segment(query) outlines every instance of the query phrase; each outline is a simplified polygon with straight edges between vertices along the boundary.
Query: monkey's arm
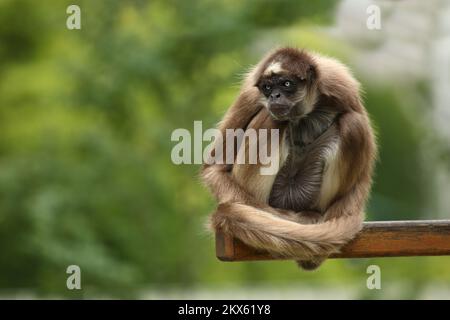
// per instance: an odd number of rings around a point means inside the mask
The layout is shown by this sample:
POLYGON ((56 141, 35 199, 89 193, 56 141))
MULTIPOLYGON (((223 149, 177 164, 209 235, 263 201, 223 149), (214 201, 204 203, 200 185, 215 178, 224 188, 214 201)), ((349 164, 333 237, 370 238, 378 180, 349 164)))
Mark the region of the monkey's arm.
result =
MULTIPOLYGON (((231 174, 232 164, 203 164, 201 171, 201 178, 216 198, 219 203, 232 202, 240 202, 260 207, 262 204, 257 201, 252 195, 243 188, 232 178, 231 174)), ((228 151, 226 137, 226 129, 245 129, 250 121, 255 117, 262 107, 258 102, 258 94, 256 88, 252 88, 242 91, 236 102, 232 105, 225 115, 218 127, 223 138, 222 157, 226 157, 228 151)), ((236 159, 237 150, 233 147, 234 153, 231 158, 236 159)), ((215 157, 214 153, 215 147, 210 156, 215 157)), ((223 158, 224 162, 226 158, 223 158)))
POLYGON ((370 128, 368 116, 364 113, 350 112, 342 116, 339 121, 341 143, 340 144, 340 187, 335 201, 326 211, 325 220, 337 218, 340 216, 360 215, 364 209, 370 190, 372 182, 372 176, 373 168, 376 157, 376 149, 375 138, 370 128))

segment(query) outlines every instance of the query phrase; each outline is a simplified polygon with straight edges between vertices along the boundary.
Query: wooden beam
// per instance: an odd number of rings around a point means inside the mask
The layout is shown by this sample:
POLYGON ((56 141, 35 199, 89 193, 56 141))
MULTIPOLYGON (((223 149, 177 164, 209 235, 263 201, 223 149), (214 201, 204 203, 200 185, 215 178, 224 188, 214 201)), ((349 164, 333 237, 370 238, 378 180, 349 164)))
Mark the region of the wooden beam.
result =
MULTIPOLYGON (((365 222, 363 229, 354 239, 341 250, 341 253, 333 256, 330 258, 359 258, 382 257, 419 256, 431 256, 450 255, 450 220, 418 220, 416 221, 393 221, 365 222)), ((241 261, 264 260, 272 260, 276 259, 266 252, 256 250, 246 245, 239 240, 232 237, 222 232, 216 232, 216 254, 218 258, 223 261, 241 261)))

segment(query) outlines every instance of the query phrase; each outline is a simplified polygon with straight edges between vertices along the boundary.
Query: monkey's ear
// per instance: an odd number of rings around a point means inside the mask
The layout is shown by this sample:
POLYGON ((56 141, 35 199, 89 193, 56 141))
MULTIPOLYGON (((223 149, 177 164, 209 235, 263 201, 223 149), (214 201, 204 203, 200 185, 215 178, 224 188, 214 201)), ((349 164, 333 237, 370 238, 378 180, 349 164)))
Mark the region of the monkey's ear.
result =
POLYGON ((306 73, 306 78, 307 82, 311 84, 312 83, 317 79, 317 71, 315 66, 313 65, 309 65, 307 70, 306 73))

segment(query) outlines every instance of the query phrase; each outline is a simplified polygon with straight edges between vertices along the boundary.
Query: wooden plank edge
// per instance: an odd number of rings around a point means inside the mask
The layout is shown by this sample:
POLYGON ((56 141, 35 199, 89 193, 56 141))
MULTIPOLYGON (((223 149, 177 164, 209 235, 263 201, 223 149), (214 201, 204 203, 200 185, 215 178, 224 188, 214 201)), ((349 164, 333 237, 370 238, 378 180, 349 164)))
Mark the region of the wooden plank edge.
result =
MULTIPOLYGON (((333 255, 329 258, 360 258, 383 257, 431 256, 450 255, 450 220, 413 220, 409 221, 385 221, 365 222, 362 231, 348 244, 342 249, 340 254, 333 255)), ((268 253, 263 251, 259 251, 246 245, 239 240, 234 238, 220 231, 216 233, 216 255, 219 260, 224 261, 250 261, 284 259, 290 258, 275 257, 268 253)))

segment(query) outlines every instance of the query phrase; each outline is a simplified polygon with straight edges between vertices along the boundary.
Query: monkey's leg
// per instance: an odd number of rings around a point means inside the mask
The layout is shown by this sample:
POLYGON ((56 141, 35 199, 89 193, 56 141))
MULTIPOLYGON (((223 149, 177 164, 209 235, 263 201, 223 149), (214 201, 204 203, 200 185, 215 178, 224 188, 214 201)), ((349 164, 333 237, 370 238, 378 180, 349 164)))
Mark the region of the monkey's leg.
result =
POLYGON ((255 206, 262 206, 263 204, 258 201, 236 182, 228 171, 225 165, 212 165, 202 167, 202 177, 207 186, 209 187, 219 203, 236 202, 240 202, 255 206))

